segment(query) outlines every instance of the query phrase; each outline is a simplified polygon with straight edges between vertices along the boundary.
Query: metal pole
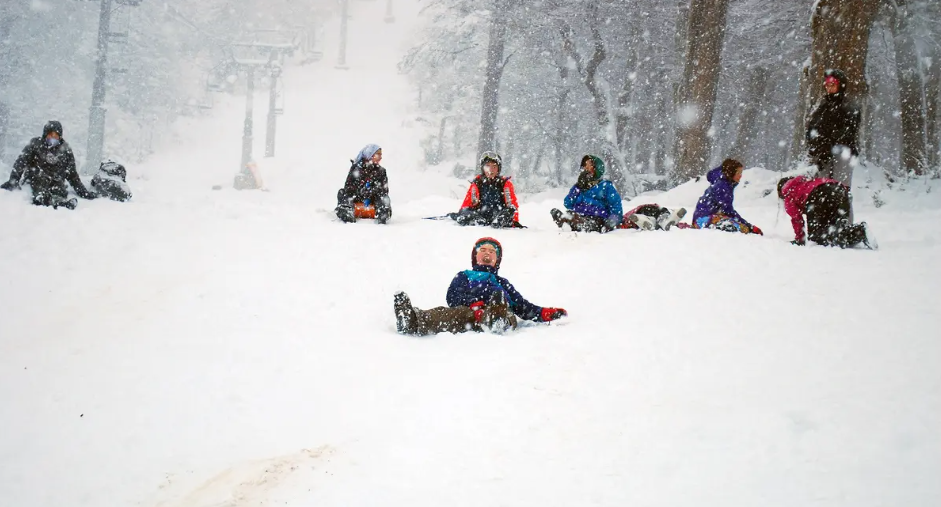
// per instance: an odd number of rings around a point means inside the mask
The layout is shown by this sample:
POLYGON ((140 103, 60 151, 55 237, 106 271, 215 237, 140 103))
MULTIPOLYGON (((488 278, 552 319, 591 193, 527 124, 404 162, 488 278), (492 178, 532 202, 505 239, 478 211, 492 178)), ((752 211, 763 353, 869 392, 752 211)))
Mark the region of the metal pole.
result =
POLYGON ((396 20, 393 14, 393 0, 387 0, 386 11, 384 19, 385 23, 392 23, 396 20))
POLYGON ((249 65, 247 71, 246 113, 244 123, 242 156, 240 172, 244 172, 248 171, 247 166, 252 157, 252 149, 253 139, 252 135, 253 125, 253 105, 254 83, 254 66, 249 65))
MULTIPOLYGON (((277 66, 273 65, 270 70, 269 106, 267 120, 266 148, 265 157, 275 157, 276 118, 277 98, 277 84, 279 71, 277 66)), ((272 60, 275 60, 273 55, 272 60)))
POLYGON ((347 28, 348 8, 349 0, 342 0, 341 9, 340 43, 339 48, 338 62, 335 68, 342 69, 347 69, 346 60, 347 32, 347 28))
POLYGON ((108 37, 110 29, 111 0, 101 0, 101 6, 98 37, 96 72, 93 88, 92 103, 89 112, 88 147, 84 172, 88 174, 96 170, 102 159, 105 129, 105 117, 106 111, 103 105, 106 93, 106 76, 108 41, 108 37))

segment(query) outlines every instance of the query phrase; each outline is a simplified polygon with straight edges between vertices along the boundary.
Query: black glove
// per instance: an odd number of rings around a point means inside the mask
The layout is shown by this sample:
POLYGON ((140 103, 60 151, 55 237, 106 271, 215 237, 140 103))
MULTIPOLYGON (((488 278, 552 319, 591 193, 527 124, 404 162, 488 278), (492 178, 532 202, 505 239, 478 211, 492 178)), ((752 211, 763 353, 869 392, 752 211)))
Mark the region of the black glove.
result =
POLYGON ((8 181, 0 185, 0 189, 7 190, 11 191, 16 189, 17 185, 13 182, 12 181, 8 181))
POLYGON ((594 179, 592 174, 587 171, 582 171, 579 175, 578 179, 575 186, 582 190, 586 190, 592 187, 595 183, 594 179))

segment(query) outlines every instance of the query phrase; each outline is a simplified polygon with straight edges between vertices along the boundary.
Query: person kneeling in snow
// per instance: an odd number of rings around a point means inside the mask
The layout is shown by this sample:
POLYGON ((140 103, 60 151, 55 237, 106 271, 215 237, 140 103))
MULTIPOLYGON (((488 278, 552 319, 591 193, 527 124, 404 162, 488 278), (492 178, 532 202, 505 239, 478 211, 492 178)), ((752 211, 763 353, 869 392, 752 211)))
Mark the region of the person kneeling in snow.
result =
POLYGON ((742 177, 744 167, 742 163, 733 159, 726 159, 721 166, 710 171, 707 175, 710 185, 698 201, 693 217, 693 228, 700 229, 714 229, 732 232, 750 233, 764 235, 761 230, 744 219, 734 208, 733 202, 735 189, 742 177))
POLYGON ((876 246, 868 230, 867 223, 852 224, 850 220, 850 207, 851 197, 849 188, 836 180, 825 178, 811 178, 804 176, 782 178, 777 186, 778 197, 784 201, 785 210, 790 216, 796 239, 791 244, 805 245, 804 215, 807 216, 807 236, 811 241, 825 246, 854 247, 861 243, 873 250, 876 246))
POLYGON ((375 218, 378 224, 386 224, 392 215, 386 169, 379 165, 382 157, 382 148, 374 144, 367 144, 357 155, 355 160, 351 160, 352 164, 344 186, 338 192, 338 204, 335 210, 338 217, 343 221, 349 223, 355 222, 359 218, 375 218))
POLYGON ((502 158, 494 152, 486 152, 480 157, 479 166, 481 173, 472 180, 459 212, 447 215, 462 226, 473 225, 481 225, 502 228, 522 227, 518 220, 518 203, 514 187, 509 177, 501 176, 502 166, 502 158))
POLYGON ((60 122, 53 120, 46 123, 41 137, 32 138, 15 162, 9 180, 1 185, 1 189, 12 190, 19 189, 22 183, 29 184, 32 190, 34 205, 69 208, 75 210, 78 200, 68 197, 68 185, 72 186, 78 196, 84 199, 93 199, 98 196, 86 188, 79 177, 74 156, 69 144, 62 138, 63 128, 60 122))
POLYGON ((132 196, 130 188, 126 182, 126 170, 124 166, 115 162, 109 160, 102 163, 97 174, 93 178, 91 182, 91 186, 100 197, 106 197, 112 200, 123 202, 129 200, 132 196))
POLYGON ((550 212, 555 223, 560 228, 566 224, 574 231, 593 232, 608 232, 620 226, 623 222, 621 197, 611 181, 603 178, 605 170, 604 162, 598 157, 593 155, 585 155, 581 162, 581 171, 577 181, 564 199, 564 206, 569 211, 563 212, 554 207, 550 212))
POLYGON ((414 308, 405 292, 399 292, 394 295, 394 306, 397 332, 410 335, 425 335, 447 332, 482 331, 486 329, 496 332, 517 328, 517 319, 547 322, 556 320, 568 314, 563 308, 539 307, 526 300, 507 279, 497 275, 502 257, 502 245, 495 239, 486 237, 477 240, 472 251, 472 269, 460 272, 454 277, 447 291, 447 306, 424 310, 414 308))

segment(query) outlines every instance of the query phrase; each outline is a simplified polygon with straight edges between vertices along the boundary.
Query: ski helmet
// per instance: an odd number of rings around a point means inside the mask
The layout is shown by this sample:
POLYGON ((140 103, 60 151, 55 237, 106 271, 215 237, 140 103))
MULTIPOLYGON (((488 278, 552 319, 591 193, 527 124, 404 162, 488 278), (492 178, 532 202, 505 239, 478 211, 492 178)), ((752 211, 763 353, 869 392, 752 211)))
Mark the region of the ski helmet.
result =
POLYGON ((482 172, 484 165, 488 162, 492 162, 497 163, 498 171, 502 171, 502 159, 498 153, 490 151, 485 151, 481 156, 479 160, 479 167, 482 172))

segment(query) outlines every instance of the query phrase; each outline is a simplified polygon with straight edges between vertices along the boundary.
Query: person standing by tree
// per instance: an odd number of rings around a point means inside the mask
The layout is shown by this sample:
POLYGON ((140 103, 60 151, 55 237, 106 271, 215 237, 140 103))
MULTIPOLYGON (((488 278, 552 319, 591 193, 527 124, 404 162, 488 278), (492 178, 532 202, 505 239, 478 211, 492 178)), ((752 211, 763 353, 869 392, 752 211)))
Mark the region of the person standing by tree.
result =
POLYGON ((834 179, 851 188, 852 184, 852 169, 859 154, 858 145, 858 138, 861 115, 859 109, 851 102, 846 99, 847 77, 842 71, 835 69, 825 71, 824 82, 825 94, 811 112, 806 131, 806 138, 809 149, 808 154, 811 162, 817 166, 817 177, 834 179))

